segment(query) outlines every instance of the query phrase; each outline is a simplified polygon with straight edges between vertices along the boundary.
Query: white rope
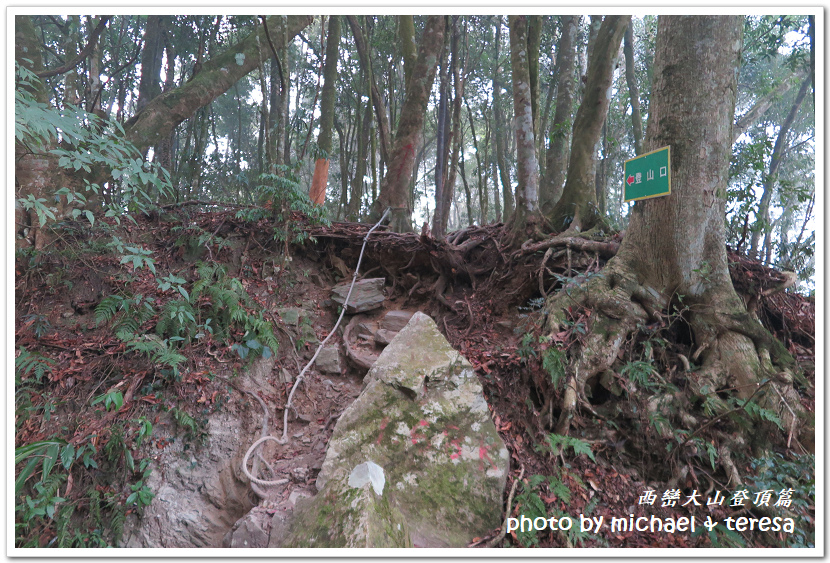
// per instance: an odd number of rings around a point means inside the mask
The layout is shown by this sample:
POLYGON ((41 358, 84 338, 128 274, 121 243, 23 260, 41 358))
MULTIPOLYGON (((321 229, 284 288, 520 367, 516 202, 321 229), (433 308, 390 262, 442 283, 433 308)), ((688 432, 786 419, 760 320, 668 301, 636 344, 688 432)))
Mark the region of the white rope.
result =
POLYGON ((282 437, 278 438, 268 435, 264 435, 267 430, 263 426, 263 436, 248 449, 243 459, 242 470, 253 484, 264 486, 272 486, 286 483, 288 479, 281 479, 273 481, 266 481, 254 477, 247 468, 247 463, 250 456, 262 443, 270 440, 282 444, 287 443, 288 421, 289 410, 293 408, 293 396, 308 369, 312 366, 322 349, 338 328, 345 314, 357 278, 367 242, 370 235, 387 217, 392 208, 387 208, 380 219, 367 233, 364 237, 362 247, 349 291, 343 304, 341 313, 336 323, 325 339, 321 342, 314 354, 297 378, 290 392, 284 412, 284 424, 282 437))
POLYGON ((242 463, 242 471, 251 482, 257 485, 264 486, 273 486, 283 484, 288 482, 288 479, 281 479, 270 481, 258 479, 249 472, 247 468, 247 463, 250 456, 261 444, 269 440, 271 440, 282 443, 278 438, 268 435, 266 435, 258 440, 249 448, 244 457, 242 463))

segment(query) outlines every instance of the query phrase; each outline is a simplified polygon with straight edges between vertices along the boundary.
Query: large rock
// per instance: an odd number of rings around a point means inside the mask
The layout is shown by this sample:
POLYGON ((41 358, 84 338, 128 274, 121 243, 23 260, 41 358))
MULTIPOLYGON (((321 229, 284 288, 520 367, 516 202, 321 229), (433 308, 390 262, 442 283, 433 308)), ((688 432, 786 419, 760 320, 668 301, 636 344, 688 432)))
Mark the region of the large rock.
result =
MULTIPOLYGON (((346 312, 350 314, 358 313, 375 309, 380 307, 384 301, 385 297, 382 290, 385 282, 385 278, 373 278, 356 281, 350 297, 346 312)), ((343 306, 351 285, 351 280, 341 283, 332 288, 332 300, 343 306)))
POLYGON ((362 393, 339 419, 329 444, 325 461, 316 482, 320 494, 299 505, 281 547, 409 546, 430 547, 461 547, 501 525, 502 496, 509 466, 508 452, 494 427, 480 384, 469 362, 451 347, 428 316, 417 312, 386 348, 367 375, 362 393), (356 469, 369 462, 377 468, 368 483, 355 478, 356 469))

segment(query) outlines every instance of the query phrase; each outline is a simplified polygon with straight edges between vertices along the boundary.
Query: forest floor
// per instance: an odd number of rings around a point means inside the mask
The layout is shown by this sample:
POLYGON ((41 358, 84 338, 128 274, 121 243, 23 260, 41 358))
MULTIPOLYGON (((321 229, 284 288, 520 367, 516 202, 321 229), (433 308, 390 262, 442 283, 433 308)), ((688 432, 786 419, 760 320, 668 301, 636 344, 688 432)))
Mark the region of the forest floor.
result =
MULTIPOLYGON (((128 450, 139 438, 135 420, 159 420, 159 413, 174 411, 181 439, 194 439, 206 417, 234 400, 226 383, 256 355, 257 343, 243 340, 244 329, 232 328, 222 337, 179 316, 183 337, 188 325, 204 336, 182 341, 174 351, 186 357, 175 371, 164 367, 165 358, 139 353, 116 334, 120 317, 113 313, 107 323, 96 319, 96 311, 107 296, 129 296, 135 309, 152 299, 134 332, 152 334, 162 314, 177 314, 164 306, 192 293, 200 262, 225 266, 254 300, 243 308, 274 324, 279 347, 275 350, 274 395, 262 396, 274 413, 272 433, 279 436, 291 382, 314 351, 313 339, 295 339, 276 309, 296 306, 314 312, 310 325, 318 341, 326 338, 339 313, 330 299, 330 287, 351 277, 368 224, 305 225, 302 217, 294 216, 295 229, 314 238, 290 247, 274 241, 272 224, 250 224, 225 211, 138 219, 136 226, 125 222, 108 235, 94 234, 79 224, 65 226, 52 246, 34 260, 19 252, 16 267, 15 347, 19 366, 27 367, 20 357, 39 355, 40 368, 19 369, 16 390, 16 448, 58 436, 79 451, 89 443, 110 455, 99 462, 99 474, 85 473, 60 491, 68 499, 88 485, 115 499, 127 498, 136 475, 124 467, 127 457, 110 446, 116 428, 128 450), (141 248, 152 251, 155 272, 143 266, 141 248), (118 390, 123 408, 100 410, 118 390), (133 256, 124 264, 109 244, 118 235, 121 255, 133 256)), ((615 251, 621 237, 576 239, 553 248, 537 243, 510 249, 504 225, 467 228, 438 241, 427 233, 395 234, 380 229, 369 237, 360 277, 386 277, 386 310, 420 310, 432 316, 451 344, 473 363, 484 389, 494 421, 512 456, 505 503, 512 515, 571 516, 578 527, 569 532, 509 533, 501 545, 553 547, 646 547, 793 546, 792 534, 746 531, 731 534, 634 532, 592 534, 578 532, 579 514, 605 518, 652 515, 667 519, 698 514, 698 522, 737 514, 725 503, 709 511, 705 498, 716 490, 728 495, 727 479, 716 470, 688 463, 688 470, 677 471, 676 458, 655 448, 632 414, 619 405, 627 400, 597 382, 590 405, 571 424, 578 443, 568 450, 551 442, 558 392, 551 383, 550 347, 565 351, 579 343, 590 323, 590 310, 573 311, 573 323, 558 335, 543 334, 544 297, 598 273, 615 251), (676 506, 660 507, 660 492, 672 488, 682 492, 676 506), (702 508, 680 507, 695 489, 702 497, 702 508), (640 498, 648 488, 658 491, 655 505, 641 505, 640 498), (508 492, 522 471, 522 482, 508 507, 508 492)), ((358 394, 365 370, 350 365, 341 375, 322 375, 312 369, 295 396, 289 444, 276 447, 274 470, 312 485, 326 443, 340 414, 358 394)), ((814 301, 792 292, 764 292, 782 283, 784 274, 730 251, 732 280, 751 310, 797 359, 807 385, 799 389, 805 409, 814 413, 814 301)), ((645 327, 625 346, 621 364, 651 361, 667 380, 676 375, 691 344, 680 322, 645 327)), ((814 509, 809 498, 799 522, 804 544, 811 543, 814 509)), ((37 545, 47 545, 56 532, 46 522, 25 532, 37 545)), ((734 460, 757 485, 764 473, 749 460, 734 460)), ((213 306, 204 292, 194 306, 204 312, 213 306)), ((152 449, 164 450, 165 440, 149 438, 152 449)), ((500 531, 496 529, 472 545, 483 545, 500 531)), ((776 452, 794 467, 792 451, 776 452)))

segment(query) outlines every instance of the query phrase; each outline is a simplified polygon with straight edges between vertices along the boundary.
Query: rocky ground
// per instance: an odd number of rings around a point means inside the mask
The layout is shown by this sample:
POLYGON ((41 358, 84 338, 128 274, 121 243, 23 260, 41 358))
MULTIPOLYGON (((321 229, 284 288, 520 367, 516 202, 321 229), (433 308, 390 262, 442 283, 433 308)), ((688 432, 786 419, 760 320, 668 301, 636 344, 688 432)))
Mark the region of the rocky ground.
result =
MULTIPOLYGON (((23 401, 17 395, 16 447, 57 436, 78 448, 90 443, 104 453, 117 428, 135 460, 151 459, 153 469, 146 480, 156 499, 144 508, 123 504, 140 474, 125 468, 126 454, 115 452, 97 465, 74 472, 64 496, 77 502, 73 525, 82 530, 94 525, 81 495, 94 488, 126 509, 126 522, 120 534, 107 540, 127 547, 243 547, 271 531, 243 517, 251 511, 288 516, 299 498, 312 494, 336 420, 359 393, 368 367, 413 311, 429 313, 454 348, 470 360, 484 388, 495 425, 510 451, 511 467, 503 500, 522 470, 524 498, 507 507, 515 513, 533 490, 548 513, 628 513, 647 484, 658 484, 647 466, 652 462, 627 445, 636 442, 623 427, 615 436, 590 431, 599 420, 589 415, 574 424, 588 440, 597 462, 582 454, 559 459, 542 448, 551 402, 537 395, 534 379, 543 374, 538 344, 541 296, 580 276, 587 276, 605 264, 613 238, 585 250, 568 247, 553 254, 512 254, 499 242, 498 225, 453 235, 454 249, 427 236, 376 233, 359 276, 367 287, 356 297, 368 310, 351 309, 292 398, 286 444, 267 443, 259 478, 283 482, 258 496, 240 470, 242 457, 263 432, 281 437, 285 410, 295 379, 334 326, 340 310, 335 286, 351 280, 366 226, 348 224, 309 228, 317 241, 291 247, 290 260, 269 237, 266 225, 247 225, 228 212, 194 215, 183 223, 156 217, 116 231, 125 241, 153 251, 156 273, 123 263, 106 245, 111 236, 91 236, 80 226, 72 226, 36 264, 17 256, 15 346, 46 357, 52 368, 36 383, 30 371, 17 384, 30 390, 23 401), (159 305, 178 297, 157 281, 175 275, 194 284, 198 263, 226 265, 229 277, 237 277, 254 301, 245 307, 274 324, 279 346, 268 359, 230 344, 244 342, 242 333, 196 339, 180 350, 187 357, 176 378, 114 336, 116 320, 96 322, 96 308, 109 295, 151 295, 159 305), (122 391, 123 407, 113 412, 90 403, 113 388, 122 391), (153 435, 138 447, 134 420, 151 420, 153 435), (528 482, 533 475, 557 475, 564 490, 528 482)), ((779 273, 734 255, 732 275, 758 315, 800 361, 807 381, 813 381, 814 303, 792 293, 762 293, 782 280, 779 273)), ((706 537, 687 534, 580 537, 547 532, 532 542, 541 546, 710 546, 706 537)), ((38 544, 47 545, 56 534, 47 522, 27 532, 38 544)), ((160 317, 158 311, 137 328, 151 334, 160 317)), ((815 409, 812 386, 801 393, 806 408, 815 409)), ((503 540, 509 545, 527 545, 515 532, 503 540)), ((500 532, 496 527, 473 543, 480 546, 500 532)), ((745 540, 769 546, 770 542, 749 534, 745 540)))

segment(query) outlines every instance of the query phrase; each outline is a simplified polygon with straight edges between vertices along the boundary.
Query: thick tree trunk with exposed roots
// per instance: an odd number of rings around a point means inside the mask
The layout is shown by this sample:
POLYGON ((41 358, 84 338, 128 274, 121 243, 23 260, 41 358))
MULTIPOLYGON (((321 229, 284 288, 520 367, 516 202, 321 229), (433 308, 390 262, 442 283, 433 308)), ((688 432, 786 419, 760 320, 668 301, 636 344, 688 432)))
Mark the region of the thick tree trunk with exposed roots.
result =
MULTIPOLYGON (((671 195, 635 203, 627 232, 619 251, 602 272, 576 289, 561 292, 548 301, 548 329, 554 333, 567 323, 567 311, 584 307, 592 311, 589 332, 577 354, 572 352, 571 370, 555 432, 566 434, 579 404, 585 404, 584 389, 588 381, 611 371, 626 340, 639 326, 664 321, 666 313, 678 315, 689 327, 692 342, 684 363, 686 385, 678 392, 658 392, 648 400, 649 413, 669 421, 657 425, 663 438, 670 439, 672 425, 693 431, 707 423, 695 406, 707 401, 717 416, 730 410, 722 394, 730 394, 741 403, 752 398, 762 407, 775 410, 790 436, 798 436, 799 413, 803 412, 792 384, 793 360, 786 350, 748 312, 730 282, 726 252, 724 219, 736 88, 736 69, 741 48, 742 18, 734 16, 663 16, 659 18, 650 114, 644 152, 671 145, 671 195)), ((723 433, 718 440, 723 450, 750 446, 751 437, 723 433)), ((722 467, 731 477, 737 474, 728 456, 720 456, 722 467)))

